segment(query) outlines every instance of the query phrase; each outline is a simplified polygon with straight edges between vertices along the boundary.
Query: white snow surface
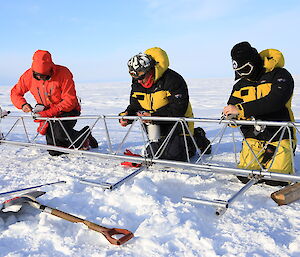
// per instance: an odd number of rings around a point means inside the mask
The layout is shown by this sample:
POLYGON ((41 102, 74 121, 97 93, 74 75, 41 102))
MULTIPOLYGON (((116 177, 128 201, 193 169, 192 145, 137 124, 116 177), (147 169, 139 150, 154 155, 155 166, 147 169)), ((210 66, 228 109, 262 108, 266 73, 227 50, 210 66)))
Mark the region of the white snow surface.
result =
MULTIPOLYGON (((120 165, 120 161, 72 154, 52 158, 46 150, 1 144, 0 149, 1 162, 0 169, 0 192, 8 191, 65 179, 66 184, 48 186, 38 189, 47 192, 37 200, 41 203, 107 227, 125 228, 133 232, 135 237, 122 246, 111 245, 101 234, 88 229, 83 225, 72 223, 27 207, 23 214, 0 219, 0 256, 129 256, 188 256, 281 256, 300 256, 300 201, 284 206, 279 206, 270 198, 270 194, 281 188, 264 185, 255 185, 233 204, 223 216, 217 217, 212 206, 207 206, 185 202, 180 199, 184 196, 206 199, 218 199, 227 200, 243 186, 234 175, 200 172, 198 176, 169 172, 162 172, 161 168, 154 165, 114 191, 110 191, 80 183, 78 178, 82 178, 97 181, 115 182, 133 171, 120 165)), ((116 83, 76 84, 77 92, 82 100, 82 115, 118 114, 125 109, 129 102, 130 82, 116 83)), ((234 82, 230 79, 200 79, 187 81, 195 117, 219 118, 222 110, 226 103, 234 82)), ((0 86, 0 101, 2 108, 12 111, 12 115, 25 115, 10 103, 10 86, 0 86)), ((226 142, 222 142, 216 159, 233 164, 234 157, 229 133, 226 142)), ((300 77, 296 75, 294 96, 292 104, 296 120, 300 119, 300 77)), ((115 119, 109 125, 113 142, 120 143, 127 129, 120 126, 115 119)), ((137 133, 133 133, 124 146, 139 154, 142 149, 142 142, 137 133)), ((96 127, 93 132, 99 143, 99 152, 107 152, 107 146, 102 129, 96 127)), ((213 138, 221 127, 207 124, 200 124, 206 131, 209 138, 213 138)), ((8 128, 9 118, 1 119, 0 127, 3 131, 8 128)), ((300 159, 298 143, 295 165, 299 170, 300 159)), ((93 121, 79 121, 75 127, 79 129, 84 125, 93 121)), ((21 131, 13 134, 12 140, 17 140, 23 136, 21 131)), ((1 202, 18 195, 0 197, 1 202)), ((31 119, 32 132, 37 126, 31 119)), ((171 167, 171 171, 180 170, 171 167)))

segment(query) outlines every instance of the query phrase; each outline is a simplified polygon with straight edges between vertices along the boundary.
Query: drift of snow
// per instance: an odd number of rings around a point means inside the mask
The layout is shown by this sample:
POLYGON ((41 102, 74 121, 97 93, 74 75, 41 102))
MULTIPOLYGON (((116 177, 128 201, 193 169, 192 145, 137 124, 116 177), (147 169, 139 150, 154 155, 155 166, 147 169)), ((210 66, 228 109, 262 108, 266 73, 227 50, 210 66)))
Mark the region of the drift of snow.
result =
MULTIPOLYGON (((213 207, 183 202, 180 197, 185 196, 206 199, 221 199, 226 200, 241 188, 242 184, 232 175, 200 172, 198 176, 163 171, 155 165, 114 191, 104 191, 100 188, 79 183, 78 177, 96 181, 115 182, 133 171, 120 165, 120 161, 94 158, 73 154, 53 158, 44 150, 1 144, 0 149, 1 158, 0 175, 0 192, 61 180, 66 180, 66 184, 47 186, 39 189, 48 193, 37 199, 42 203, 107 227, 125 228, 133 232, 135 237, 122 246, 111 245, 102 235, 78 224, 74 224, 30 208, 25 208, 22 214, 5 219, 0 219, 0 256, 180 256, 300 256, 300 201, 286 206, 279 206, 270 198, 270 194, 280 188, 263 185, 255 185, 221 217, 215 216, 213 207)), ((118 114, 125 109, 128 104, 130 88, 128 83, 101 83, 97 84, 77 84, 77 91, 82 100, 82 115, 118 114)), ((191 101, 195 117, 219 118, 222 110, 232 89, 233 81, 229 79, 205 79, 188 81, 191 101)), ((12 111, 12 115, 25 115, 13 107, 9 99, 10 86, 0 86, 0 103, 3 108, 12 111)), ((228 142, 221 143, 217 159, 231 162, 233 157, 229 135, 228 142)), ((292 104, 295 116, 299 121, 300 103, 300 77, 295 78, 295 91, 292 104)), ((115 119, 109 126, 112 132, 114 142, 119 143, 127 129, 121 127, 115 119)), ((125 146, 138 154, 142 148, 142 142, 134 134, 125 146)), ((105 152, 107 147, 102 131, 96 127, 93 133, 99 143, 99 152, 105 152)), ((214 137, 219 128, 205 124, 199 124, 206 129, 208 138, 214 137)), ((296 170, 299 166, 300 161, 298 143, 295 161, 296 170)), ((4 130, 9 119, 1 119, 0 127, 4 130)), ((84 125, 82 120, 75 126, 80 129, 84 125)), ((12 196, 0 197, 2 202, 12 196)), ((16 141, 22 135, 14 133, 16 141)), ((30 121, 34 131, 37 125, 30 121)))

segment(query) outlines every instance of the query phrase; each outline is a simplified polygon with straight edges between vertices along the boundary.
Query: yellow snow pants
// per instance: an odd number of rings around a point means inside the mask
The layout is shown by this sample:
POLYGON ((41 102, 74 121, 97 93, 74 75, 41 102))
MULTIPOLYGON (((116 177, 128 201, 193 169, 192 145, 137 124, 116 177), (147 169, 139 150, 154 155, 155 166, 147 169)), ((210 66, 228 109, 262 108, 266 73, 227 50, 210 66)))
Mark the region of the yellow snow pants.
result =
MULTIPOLYGON (((288 174, 294 174, 293 166, 292 163, 293 153, 292 149, 290 145, 290 140, 288 139, 281 140, 279 147, 276 154, 275 158, 271 158, 270 160, 263 164, 261 163, 265 153, 265 149, 262 150, 266 142, 251 138, 247 138, 248 145, 244 140, 242 145, 242 149, 240 153, 240 161, 238 167, 240 168, 254 170, 261 170, 257 160, 258 160, 261 164, 263 168, 267 169, 271 172, 283 173, 288 174), (255 159, 253 154, 254 153, 257 158, 255 159), (250 146, 253 152, 252 153, 249 147, 250 146)), ((277 148, 280 141, 269 143, 277 148)))

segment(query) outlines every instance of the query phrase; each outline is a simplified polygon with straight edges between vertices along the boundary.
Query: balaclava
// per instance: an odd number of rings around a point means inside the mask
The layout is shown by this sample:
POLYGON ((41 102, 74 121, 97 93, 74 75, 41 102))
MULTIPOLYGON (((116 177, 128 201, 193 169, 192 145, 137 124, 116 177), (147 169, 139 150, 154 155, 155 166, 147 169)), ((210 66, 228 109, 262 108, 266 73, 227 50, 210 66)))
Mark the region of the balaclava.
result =
POLYGON ((236 73, 236 79, 241 78, 239 77, 244 77, 250 80, 255 81, 259 78, 259 76, 263 70, 263 61, 259 54, 257 50, 251 46, 248 42, 242 42, 237 44, 232 48, 231 53, 233 67, 236 73))

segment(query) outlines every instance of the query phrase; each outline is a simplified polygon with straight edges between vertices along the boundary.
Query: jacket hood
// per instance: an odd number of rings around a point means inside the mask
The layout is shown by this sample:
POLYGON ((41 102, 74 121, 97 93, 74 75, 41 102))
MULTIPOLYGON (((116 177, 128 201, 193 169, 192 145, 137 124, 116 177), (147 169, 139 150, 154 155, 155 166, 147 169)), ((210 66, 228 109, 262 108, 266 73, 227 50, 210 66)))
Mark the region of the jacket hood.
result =
POLYGON ((155 47, 148 49, 144 52, 149 55, 157 62, 155 66, 155 76, 154 81, 157 81, 169 67, 169 59, 167 53, 162 49, 158 47, 155 47))
POLYGON ((270 72, 271 71, 275 68, 281 68, 284 66, 284 62, 285 63, 283 54, 278 50, 274 49, 267 49, 265 50, 264 50, 259 53, 264 62, 264 67, 266 70, 266 72, 270 72))
POLYGON ((52 67, 53 69, 54 64, 52 60, 51 54, 47 51, 42 50, 38 50, 34 53, 33 58, 32 66, 31 67, 33 71, 43 74, 48 75, 50 74, 52 67))

